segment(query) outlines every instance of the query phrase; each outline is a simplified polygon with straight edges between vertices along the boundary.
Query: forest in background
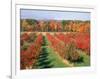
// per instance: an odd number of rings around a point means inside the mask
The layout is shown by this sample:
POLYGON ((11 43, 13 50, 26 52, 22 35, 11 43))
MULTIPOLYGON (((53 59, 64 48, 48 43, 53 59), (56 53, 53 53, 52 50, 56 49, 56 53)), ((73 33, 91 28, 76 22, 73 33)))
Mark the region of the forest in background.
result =
POLYGON ((31 31, 38 32, 90 32, 90 21, 86 20, 87 21, 77 20, 42 20, 28 19, 22 19, 20 20, 21 32, 26 32, 24 31, 29 32, 33 32, 31 31))

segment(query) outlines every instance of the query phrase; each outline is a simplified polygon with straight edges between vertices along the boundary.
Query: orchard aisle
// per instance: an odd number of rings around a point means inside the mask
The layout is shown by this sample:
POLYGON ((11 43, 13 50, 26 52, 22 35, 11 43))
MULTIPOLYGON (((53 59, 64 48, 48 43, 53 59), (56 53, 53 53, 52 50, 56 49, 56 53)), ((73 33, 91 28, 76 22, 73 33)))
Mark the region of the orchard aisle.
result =
POLYGON ((47 36, 43 36, 43 46, 42 44, 40 55, 37 62, 37 68, 53 68, 62 67, 66 67, 70 66, 68 65, 61 60, 63 59, 60 59, 58 54, 56 54, 50 46, 50 43, 46 37, 47 36))

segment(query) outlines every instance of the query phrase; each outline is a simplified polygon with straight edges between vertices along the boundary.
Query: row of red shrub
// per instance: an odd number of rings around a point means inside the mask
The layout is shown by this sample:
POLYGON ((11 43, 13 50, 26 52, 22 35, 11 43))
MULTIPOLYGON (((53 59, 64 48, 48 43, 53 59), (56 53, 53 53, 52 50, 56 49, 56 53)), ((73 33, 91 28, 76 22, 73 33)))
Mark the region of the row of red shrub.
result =
MULTIPOLYGON (((53 35, 49 33, 47 33, 47 37, 51 44, 51 46, 63 59, 67 59, 69 54, 71 54, 71 53, 76 56, 79 57, 79 55, 77 49, 80 49, 86 52, 86 54, 90 55, 88 54, 90 54, 90 37, 88 33, 64 33, 66 34, 62 33, 57 33, 53 35)), ((72 58, 72 55, 71 56, 72 58)))
POLYGON ((67 33, 65 34, 61 33, 59 34, 55 34, 55 36, 59 39, 65 43, 63 44, 67 44, 73 41, 75 43, 76 47, 76 48, 81 49, 89 53, 90 51, 90 37, 89 33, 67 33))
POLYGON ((39 34, 34 42, 29 46, 28 47, 26 50, 21 50, 20 54, 22 55, 20 55, 21 61, 20 60, 21 68, 22 69, 27 69, 25 68, 31 69, 34 64, 35 64, 41 50, 42 40, 42 34, 39 34))

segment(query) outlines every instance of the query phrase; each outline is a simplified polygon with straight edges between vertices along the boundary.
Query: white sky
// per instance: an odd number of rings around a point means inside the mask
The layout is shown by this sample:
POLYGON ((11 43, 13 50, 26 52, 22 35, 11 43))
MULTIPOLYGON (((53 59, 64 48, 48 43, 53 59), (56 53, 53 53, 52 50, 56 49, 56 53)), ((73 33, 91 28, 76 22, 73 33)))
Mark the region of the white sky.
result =
POLYGON ((26 9, 21 9, 21 19, 32 19, 45 20, 51 19, 58 20, 90 20, 90 13, 88 12, 76 12, 66 11, 60 12, 62 11, 54 11, 40 10, 29 10, 31 9, 27 10, 29 9, 24 10, 26 9))

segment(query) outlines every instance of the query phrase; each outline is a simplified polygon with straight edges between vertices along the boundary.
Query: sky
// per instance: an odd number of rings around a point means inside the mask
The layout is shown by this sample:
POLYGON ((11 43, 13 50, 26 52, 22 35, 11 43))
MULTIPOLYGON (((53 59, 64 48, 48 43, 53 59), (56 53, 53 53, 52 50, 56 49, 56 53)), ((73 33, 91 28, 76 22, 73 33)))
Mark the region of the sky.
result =
POLYGON ((79 12, 65 11, 51 11, 43 10, 39 10, 25 9, 21 9, 20 12, 20 18, 23 19, 30 19, 43 20, 51 20, 49 19, 56 20, 90 20, 90 13, 88 12, 79 12))

